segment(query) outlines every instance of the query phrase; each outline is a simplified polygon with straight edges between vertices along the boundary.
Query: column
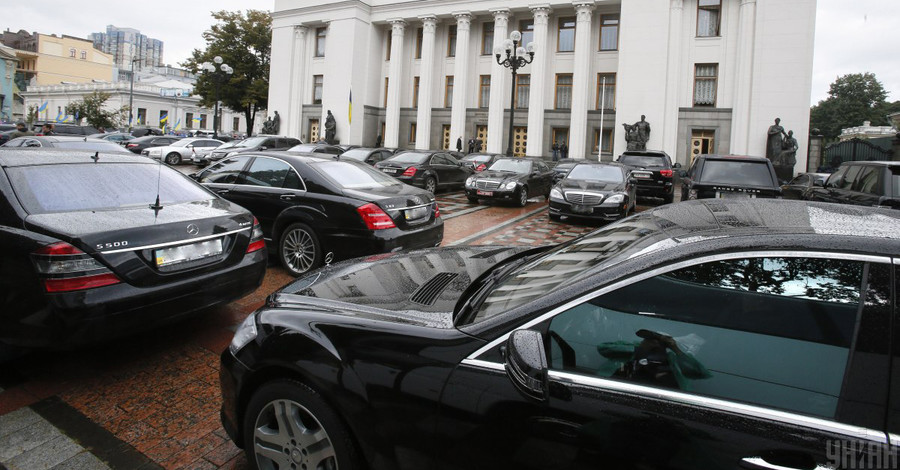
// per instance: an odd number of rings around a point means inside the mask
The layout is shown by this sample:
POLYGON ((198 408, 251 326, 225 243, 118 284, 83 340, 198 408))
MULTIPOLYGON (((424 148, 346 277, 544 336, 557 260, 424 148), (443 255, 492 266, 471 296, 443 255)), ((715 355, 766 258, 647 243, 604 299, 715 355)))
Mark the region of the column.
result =
POLYGON ((592 10, 594 9, 594 0, 573 2, 576 12, 576 21, 575 44, 573 74, 571 116, 569 136, 569 158, 578 159, 584 159, 589 144, 587 134, 587 122, 588 102, 591 80, 590 74, 591 66, 591 58, 594 48, 591 43, 592 10))
POLYGON ((306 56, 306 46, 308 27, 300 25, 295 25, 291 55, 292 66, 291 71, 290 86, 291 86, 288 112, 285 120, 279 132, 283 135, 299 138, 303 135, 302 124, 302 108, 304 100, 304 86, 306 82, 306 78, 304 74, 306 70, 305 62, 306 56))
MULTIPOLYGON (((494 153, 504 153, 504 135, 506 131, 504 124, 505 105, 508 94, 505 89, 507 77, 511 77, 511 72, 506 68, 498 64, 493 60, 489 106, 488 127, 487 152, 494 153)), ((501 46, 508 36, 509 9, 490 10, 494 17, 494 48, 501 46)))
POLYGON ((469 70, 469 45, 471 16, 469 12, 458 12, 453 14, 457 20, 457 35, 455 57, 454 82, 454 89, 451 112, 450 147, 455 149, 456 138, 462 138, 464 148, 468 137, 465 134, 469 70))
POLYGON ((528 137, 526 151, 527 156, 541 156, 547 153, 543 143, 544 119, 545 85, 548 68, 544 65, 548 63, 551 48, 548 43, 548 20, 551 9, 549 5, 541 5, 531 7, 534 19, 534 30, 535 60, 530 66, 531 81, 529 97, 528 124, 528 137))
POLYGON ((420 67, 419 91, 417 105, 416 150, 427 150, 431 148, 430 140, 431 136, 431 119, 434 79, 435 41, 437 18, 432 15, 419 17, 423 22, 422 56, 420 67))
POLYGON ((677 157, 678 121, 678 102, 677 98, 684 71, 681 51, 683 0, 671 0, 669 18, 667 74, 665 98, 662 148, 670 152, 673 157, 677 157))
POLYGON ((383 146, 396 149, 399 145, 400 97, 401 84, 402 76, 403 50, 404 34, 406 23, 403 19, 395 19, 390 21, 392 28, 392 40, 391 57, 389 70, 385 127, 383 146))
MULTIPOLYGON (((733 110, 733 116, 732 139, 730 153, 737 154, 748 154, 750 149, 749 139, 750 135, 752 86, 754 79, 753 67, 756 8, 756 0, 741 0, 740 4, 736 74, 740 79, 735 81, 735 94, 733 110)), ((721 87, 721 80, 718 86, 721 87)))

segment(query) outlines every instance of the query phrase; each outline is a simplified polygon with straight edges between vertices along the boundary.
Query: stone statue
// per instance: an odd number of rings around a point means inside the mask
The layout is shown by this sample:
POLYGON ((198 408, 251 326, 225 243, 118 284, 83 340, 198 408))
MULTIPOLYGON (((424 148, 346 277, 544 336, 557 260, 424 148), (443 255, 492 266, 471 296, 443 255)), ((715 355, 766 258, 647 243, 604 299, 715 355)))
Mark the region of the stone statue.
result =
POLYGON ((278 111, 274 111, 275 115, 272 121, 272 134, 278 134, 280 129, 280 117, 278 111))
POLYGON ((793 131, 791 130, 786 135, 783 141, 781 150, 773 162, 779 180, 784 181, 790 181, 793 177, 793 170, 796 163, 796 153, 799 147, 797 141, 793 136, 793 131))
POLYGON ((327 116, 325 122, 325 137, 326 143, 330 144, 334 144, 334 142, 336 131, 336 125, 335 120, 330 110, 327 110, 327 116))
POLYGON ((636 126, 625 123, 623 123, 625 130, 625 139, 627 143, 627 148, 625 149, 629 151, 636 150, 641 150, 640 146, 641 144, 639 141, 639 132, 636 126))
POLYGON ((264 134, 271 135, 275 134, 273 127, 273 121, 271 117, 267 117, 262 126, 262 131, 260 131, 264 134))
POLYGON ((646 150, 646 145, 649 140, 650 131, 651 131, 649 123, 645 119, 645 115, 641 115, 641 120, 635 123, 633 126, 637 131, 637 150, 646 150))
POLYGON ((774 163, 775 159, 779 157, 783 149, 783 136, 785 136, 784 128, 780 124, 780 118, 775 118, 775 124, 769 127, 767 134, 766 157, 774 163))

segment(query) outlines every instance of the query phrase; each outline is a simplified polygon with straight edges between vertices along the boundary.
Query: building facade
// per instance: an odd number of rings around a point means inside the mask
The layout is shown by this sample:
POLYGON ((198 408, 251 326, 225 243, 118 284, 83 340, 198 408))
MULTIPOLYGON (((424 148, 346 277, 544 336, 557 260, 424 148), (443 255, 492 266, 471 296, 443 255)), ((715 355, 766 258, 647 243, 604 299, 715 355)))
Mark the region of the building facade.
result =
POLYGON ((0 35, 0 43, 16 50, 16 55, 19 60, 16 81, 21 90, 36 85, 49 85, 71 83, 90 83, 96 81, 114 81, 113 57, 95 49, 91 41, 66 35, 60 36, 35 33, 29 33, 23 30, 14 33, 7 30, 0 35))
POLYGON ((19 95, 19 90, 15 82, 15 76, 17 68, 18 59, 13 49, 0 44, 0 122, 6 123, 13 122, 22 118, 22 104, 19 95))
POLYGON ((120 69, 130 71, 134 59, 134 70, 142 70, 146 67, 160 67, 164 65, 163 59, 164 45, 163 41, 142 35, 139 30, 131 28, 122 28, 107 24, 106 32, 92 33, 89 37, 96 49, 113 56, 115 65, 120 69))
POLYGON ((326 3, 310 0, 275 0, 269 106, 280 111, 286 131, 307 141, 319 136, 328 109, 335 115, 338 139, 343 143, 372 145, 381 134, 385 146, 421 149, 455 147, 457 139, 482 139, 488 152, 504 153, 508 140, 510 103, 514 102, 513 150, 518 155, 547 156, 553 143, 567 143, 570 158, 612 159, 626 149, 625 124, 635 124, 644 116, 651 127, 647 149, 663 149, 684 165, 697 153, 765 154, 767 131, 777 117, 800 143, 797 168, 806 166, 816 0, 580 0, 537 2, 519 0, 443 1, 352 0, 326 3), (515 30, 523 32, 522 43, 534 42, 534 61, 521 69, 514 85, 510 70, 497 64, 493 51, 515 30))

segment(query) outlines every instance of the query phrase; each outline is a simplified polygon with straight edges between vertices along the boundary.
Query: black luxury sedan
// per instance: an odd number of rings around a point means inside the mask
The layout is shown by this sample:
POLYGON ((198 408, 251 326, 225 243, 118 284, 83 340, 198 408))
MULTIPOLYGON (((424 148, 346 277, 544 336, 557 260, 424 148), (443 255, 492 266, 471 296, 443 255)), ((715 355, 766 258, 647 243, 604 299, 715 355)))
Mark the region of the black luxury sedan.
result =
POLYGON ((895 366, 900 359, 900 309, 897 305, 900 243, 900 211, 803 201, 693 200, 656 207, 556 247, 446 247, 336 264, 311 273, 285 286, 240 325, 229 347, 221 354, 222 418, 226 433, 246 452, 252 468, 431 469, 735 469, 838 468, 843 446, 853 446, 862 462, 890 450, 900 432, 900 394, 895 366))
POLYGON ((487 169, 468 178, 465 182, 465 190, 467 198, 471 203, 476 203, 481 199, 503 200, 512 201, 524 208, 529 198, 537 196, 549 197, 550 190, 553 184, 554 172, 540 159, 513 157, 504 157, 496 161, 487 169))
POLYGON ((473 153, 464 156, 460 160, 461 163, 476 172, 484 171, 498 159, 505 156, 501 154, 473 153))
POLYGON ((17 347, 69 347, 141 331, 204 308, 236 299, 255 290, 261 283, 266 267, 267 257, 261 229, 248 211, 219 197, 173 169, 143 157, 82 151, 47 149, 11 149, 0 152, 0 242, 5 252, 0 263, 0 342, 17 347))
POLYGON ((626 151, 618 157, 617 161, 631 168, 633 176, 637 183, 637 193, 639 197, 651 197, 662 198, 665 203, 672 203, 674 199, 674 172, 682 166, 678 163, 673 164, 669 155, 663 151, 654 151, 626 151))
POLYGON ((829 202, 900 209, 900 162, 894 161, 852 161, 842 163, 836 172, 831 174, 822 186, 813 187, 808 194, 808 199, 829 202))
POLYGON ((781 186, 783 199, 791 199, 808 200, 810 192, 816 187, 822 187, 827 179, 831 175, 828 173, 800 173, 787 183, 781 186))
POLYGON ((127 141, 124 145, 126 149, 134 153, 139 154, 145 149, 153 147, 169 146, 182 139, 182 137, 176 136, 159 136, 150 134, 127 141))
POLYGON ((472 174, 472 170, 459 162, 455 157, 444 151, 406 151, 375 164, 377 169, 405 183, 422 188, 434 193, 439 189, 455 187, 462 187, 468 176, 472 174))
POLYGON ((368 148, 356 147, 347 150, 340 154, 340 159, 350 159, 366 163, 373 166, 378 163, 393 156, 393 152, 391 150, 383 148, 368 148))
POLYGON ((566 161, 562 161, 553 166, 552 169, 554 172, 554 183, 555 183, 565 178, 568 173, 573 167, 580 163, 569 159, 564 160, 566 161))
POLYGON ((25 136, 12 139, 3 144, 0 148, 57 148, 121 154, 131 155, 131 152, 126 151, 122 146, 105 140, 90 137, 62 136, 52 135, 54 136, 25 136))
POLYGON ((616 163, 582 163, 575 166, 550 192, 548 213, 551 220, 558 220, 563 217, 608 221, 624 218, 634 211, 636 206, 636 182, 630 175, 629 167, 616 163))
POLYGON ((195 179, 223 197, 250 210, 259 220, 264 236, 283 267, 296 276, 319 266, 333 257, 338 260, 410 249, 439 246, 443 238, 443 221, 433 194, 400 182, 363 163, 350 160, 339 160, 319 154, 300 154, 292 152, 255 152, 229 157, 194 175, 195 179))
POLYGON ((697 199, 714 198, 724 199, 735 198, 782 198, 782 192, 773 164, 766 158, 762 157, 731 155, 699 155, 694 160, 690 169, 682 174, 682 201, 697 199))

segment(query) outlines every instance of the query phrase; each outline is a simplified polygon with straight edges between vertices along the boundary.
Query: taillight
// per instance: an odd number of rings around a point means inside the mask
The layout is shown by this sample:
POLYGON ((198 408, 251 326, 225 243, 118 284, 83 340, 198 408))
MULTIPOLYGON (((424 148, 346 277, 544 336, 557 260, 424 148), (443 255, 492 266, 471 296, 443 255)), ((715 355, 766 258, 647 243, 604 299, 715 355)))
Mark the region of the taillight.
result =
POLYGON ((138 146, 138 144, 128 144, 127 143, 126 148, 133 148, 138 146))
POLYGON ((265 242, 263 238, 263 233, 259 223, 255 216, 253 219, 253 228, 251 234, 251 239, 247 249, 245 253, 249 253, 257 251, 265 247, 265 242))
POLYGON ((485 164, 481 164, 477 166, 475 170, 479 172, 484 170, 486 169, 486 165, 485 164))
POLYGON ((435 218, 439 218, 440 216, 440 210, 438 205, 436 201, 434 204, 434 216, 435 218))
POLYGON ((364 222, 369 229, 376 230, 394 228, 396 227, 393 220, 379 207, 372 203, 370 203, 357 208, 357 210, 364 222))
POLYGON ((663 177, 672 177, 673 175, 673 170, 660 170, 660 175, 663 177))
POLYGON ((407 177, 413 177, 417 171, 415 167, 410 167, 406 169, 402 175, 402 176, 407 177))
POLYGON ((41 247, 31 255, 38 273, 43 277, 42 282, 46 291, 52 293, 75 291, 100 287, 120 283, 120 279, 107 268, 89 255, 64 241, 41 247))

